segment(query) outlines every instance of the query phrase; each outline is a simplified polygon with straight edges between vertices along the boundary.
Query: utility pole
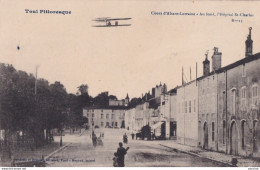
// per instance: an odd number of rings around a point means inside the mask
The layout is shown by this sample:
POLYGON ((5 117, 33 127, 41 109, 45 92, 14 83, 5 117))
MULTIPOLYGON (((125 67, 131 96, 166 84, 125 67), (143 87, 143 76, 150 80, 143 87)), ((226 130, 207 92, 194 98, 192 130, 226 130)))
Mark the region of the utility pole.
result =
POLYGON ((184 84, 183 75, 183 66, 182 69, 182 86, 184 84))
MULTIPOLYGON (((36 65, 35 76, 35 87, 34 91, 35 105, 34 109, 35 111, 35 115, 37 115, 37 74, 38 68, 36 65)), ((38 146, 38 136, 35 140, 36 149, 38 146)), ((36 131, 38 135, 39 131, 39 130, 36 131)), ((42 116, 41 117, 42 119, 42 116)))
POLYGON ((226 138, 225 140, 226 144, 226 154, 228 154, 228 143, 227 145, 228 139, 228 133, 227 122, 228 124, 227 117, 227 70, 225 71, 226 75, 225 73, 226 82, 226 86, 225 101, 225 114, 226 120, 225 121, 226 135, 225 134, 226 138))

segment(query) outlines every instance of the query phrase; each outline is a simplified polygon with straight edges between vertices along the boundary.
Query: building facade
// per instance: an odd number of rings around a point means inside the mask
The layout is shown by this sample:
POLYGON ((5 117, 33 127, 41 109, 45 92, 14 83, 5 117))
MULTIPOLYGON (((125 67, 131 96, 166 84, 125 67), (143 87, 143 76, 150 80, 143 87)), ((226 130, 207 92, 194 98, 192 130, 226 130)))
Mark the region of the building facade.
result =
POLYGON ((260 53, 249 56, 223 68, 219 73, 220 81, 218 82, 219 86, 219 103, 218 108, 220 112, 219 119, 222 123, 219 127, 219 142, 221 146, 220 150, 230 154, 248 156, 259 157, 260 140, 259 136, 260 132, 259 122, 260 108, 259 101, 260 103, 259 89, 260 83, 260 53))
POLYGON ((83 111, 83 116, 85 116, 89 121, 89 126, 97 127, 102 128, 110 127, 115 128, 125 128, 125 107, 113 107, 109 106, 111 107, 92 107, 84 108, 83 111))
POLYGON ((187 145, 196 146, 198 145, 198 109, 197 105, 198 99, 198 87, 197 82, 194 80, 190 82, 185 84, 177 88, 177 112, 176 116, 177 126, 177 142, 183 144, 187 145))
POLYGON ((214 46, 214 52, 212 58, 212 72, 210 72, 210 61, 206 58, 208 58, 208 54, 206 54, 206 57, 204 63, 203 61, 203 66, 204 74, 203 76, 197 79, 198 87, 198 112, 199 116, 198 127, 198 146, 199 146, 205 149, 213 150, 217 151, 218 149, 218 123, 219 125, 218 116, 218 111, 217 109, 218 101, 217 97, 218 93, 217 84, 218 86, 218 76, 215 71, 221 68, 221 57, 222 53, 218 52, 218 48, 214 46))
POLYGON ((169 92, 164 95, 161 95, 161 116, 162 118, 165 122, 165 135, 166 139, 176 139, 177 128, 176 111, 177 103, 176 105, 177 97, 177 90, 176 88, 169 91, 169 92))

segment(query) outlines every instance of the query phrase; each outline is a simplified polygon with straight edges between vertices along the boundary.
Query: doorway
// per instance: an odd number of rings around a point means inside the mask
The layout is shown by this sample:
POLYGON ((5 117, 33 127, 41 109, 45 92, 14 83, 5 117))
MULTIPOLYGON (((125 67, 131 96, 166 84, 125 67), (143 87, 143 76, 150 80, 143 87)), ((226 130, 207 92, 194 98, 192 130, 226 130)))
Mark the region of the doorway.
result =
POLYGON ((206 121, 204 124, 204 129, 203 127, 204 131, 204 136, 203 149, 208 149, 208 126, 206 121))

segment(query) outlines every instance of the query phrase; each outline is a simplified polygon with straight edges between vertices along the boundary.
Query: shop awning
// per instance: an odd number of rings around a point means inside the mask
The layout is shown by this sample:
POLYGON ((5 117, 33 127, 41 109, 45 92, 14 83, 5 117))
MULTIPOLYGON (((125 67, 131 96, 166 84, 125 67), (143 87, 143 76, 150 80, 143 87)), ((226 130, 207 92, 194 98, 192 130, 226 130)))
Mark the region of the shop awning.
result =
POLYGON ((150 129, 154 129, 153 130, 158 128, 165 122, 158 122, 150 127, 152 128, 150 129))

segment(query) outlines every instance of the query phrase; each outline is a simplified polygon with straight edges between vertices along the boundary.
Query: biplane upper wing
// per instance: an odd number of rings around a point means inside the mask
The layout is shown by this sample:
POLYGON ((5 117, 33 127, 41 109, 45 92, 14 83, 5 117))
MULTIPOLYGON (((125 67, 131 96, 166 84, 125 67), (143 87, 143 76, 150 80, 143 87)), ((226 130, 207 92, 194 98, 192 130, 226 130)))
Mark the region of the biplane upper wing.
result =
POLYGON ((96 18, 91 21, 103 22, 106 22, 108 18, 109 19, 111 17, 102 17, 100 18, 96 18))
POLYGON ((103 22, 110 21, 123 20, 129 20, 133 18, 112 18, 108 17, 105 17, 101 18, 97 18, 92 21, 103 22))
POLYGON ((129 20, 133 18, 108 18, 107 21, 118 20, 129 20))

